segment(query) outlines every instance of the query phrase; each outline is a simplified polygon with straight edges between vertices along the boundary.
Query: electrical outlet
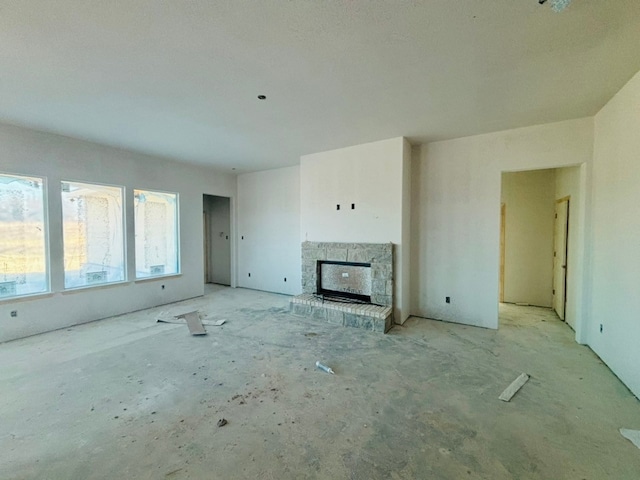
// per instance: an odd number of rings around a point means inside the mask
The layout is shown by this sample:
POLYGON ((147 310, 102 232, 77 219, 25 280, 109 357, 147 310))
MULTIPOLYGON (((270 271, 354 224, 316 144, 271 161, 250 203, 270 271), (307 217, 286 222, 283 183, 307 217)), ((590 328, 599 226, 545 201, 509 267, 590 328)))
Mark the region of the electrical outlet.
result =
POLYGON ((445 298, 445 302, 448 304, 452 303, 451 302, 451 298, 448 296, 446 297, 445 298))
POLYGON ((16 311, 18 310, 13 310, 15 311, 11 311, 10 314, 11 317, 17 317, 18 312, 16 311))

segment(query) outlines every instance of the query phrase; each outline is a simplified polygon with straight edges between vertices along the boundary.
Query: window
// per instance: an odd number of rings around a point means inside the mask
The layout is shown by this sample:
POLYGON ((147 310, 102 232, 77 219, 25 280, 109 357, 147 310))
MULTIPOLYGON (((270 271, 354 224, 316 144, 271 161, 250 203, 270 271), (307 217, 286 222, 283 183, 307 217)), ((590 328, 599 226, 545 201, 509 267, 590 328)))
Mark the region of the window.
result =
POLYGON ((0 299, 46 292, 49 291, 47 267, 46 229, 44 199, 44 180, 40 178, 0 174, 0 299))
POLYGON ((134 190, 135 240, 136 266, 136 278, 145 278, 179 273, 178 206, 178 194, 164 193, 142 190, 134 190))
POLYGON ((123 205, 123 188, 73 182, 62 182, 62 197, 65 289, 125 281, 125 271, 123 205))

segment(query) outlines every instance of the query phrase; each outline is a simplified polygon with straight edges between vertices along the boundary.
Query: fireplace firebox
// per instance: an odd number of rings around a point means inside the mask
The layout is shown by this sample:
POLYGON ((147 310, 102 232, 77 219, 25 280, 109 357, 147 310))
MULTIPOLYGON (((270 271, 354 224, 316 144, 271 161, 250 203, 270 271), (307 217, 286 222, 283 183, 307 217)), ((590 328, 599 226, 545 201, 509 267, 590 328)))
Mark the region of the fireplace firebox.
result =
POLYGON ((330 299, 340 299, 357 302, 371 303, 371 263, 365 263, 338 261, 317 260, 317 294, 330 299))

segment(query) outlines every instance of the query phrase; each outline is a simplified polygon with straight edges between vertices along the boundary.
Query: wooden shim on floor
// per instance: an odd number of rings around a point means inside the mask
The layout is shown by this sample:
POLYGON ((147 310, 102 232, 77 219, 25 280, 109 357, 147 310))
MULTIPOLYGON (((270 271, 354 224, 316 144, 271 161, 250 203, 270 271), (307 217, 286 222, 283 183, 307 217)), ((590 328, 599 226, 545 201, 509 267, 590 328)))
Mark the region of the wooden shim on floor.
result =
POLYGON ((206 335, 207 333, 200 319, 197 311, 193 311, 195 312, 190 312, 184 315, 184 317, 187 323, 189 330, 192 335, 206 335))
POLYGON ((509 402, 511 399, 521 388, 529 379, 529 375, 522 373, 505 389, 499 397, 500 400, 507 402, 509 402))

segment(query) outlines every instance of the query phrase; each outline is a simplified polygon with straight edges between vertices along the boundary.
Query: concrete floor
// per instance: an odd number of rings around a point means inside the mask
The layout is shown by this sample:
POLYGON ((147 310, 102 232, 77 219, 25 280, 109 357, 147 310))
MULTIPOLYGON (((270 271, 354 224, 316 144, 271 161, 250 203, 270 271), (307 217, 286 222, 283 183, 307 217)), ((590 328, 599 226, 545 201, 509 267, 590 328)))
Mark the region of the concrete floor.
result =
POLYGON ((500 330, 494 331, 414 318, 384 336, 288 315, 288 297, 241 289, 215 288, 205 297, 177 305, 195 306, 215 319, 226 318, 228 323, 203 337, 189 337, 186 326, 154 323, 155 316, 168 307, 152 309, 0 345, 0 479, 42 478, 59 479, 257 479, 414 479, 640 479, 640 451, 617 432, 620 427, 640 429, 640 404, 588 348, 573 343, 573 332, 546 309, 502 305, 500 330), (509 404, 497 400, 503 389, 523 370, 533 376, 509 404), (314 369, 315 360, 322 360, 336 371, 335 377, 314 369), (215 426, 220 417, 229 420, 224 428, 215 426))

